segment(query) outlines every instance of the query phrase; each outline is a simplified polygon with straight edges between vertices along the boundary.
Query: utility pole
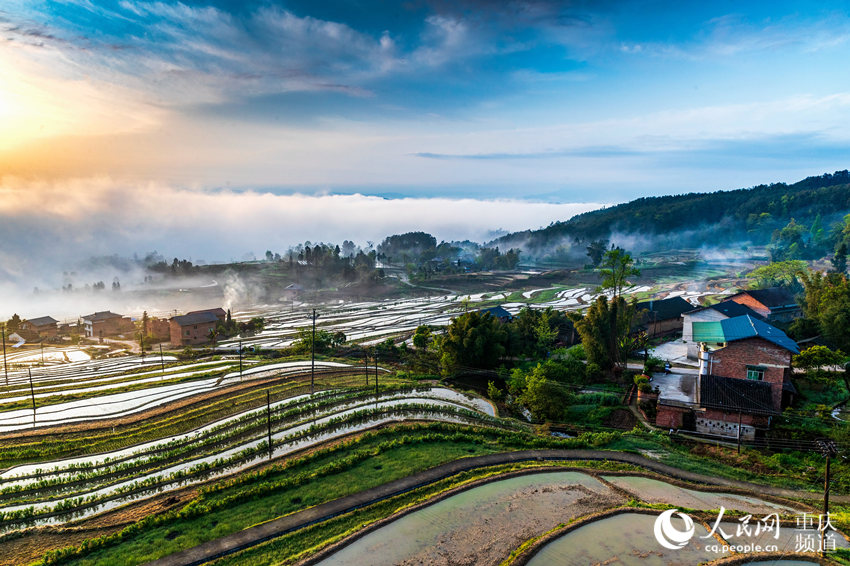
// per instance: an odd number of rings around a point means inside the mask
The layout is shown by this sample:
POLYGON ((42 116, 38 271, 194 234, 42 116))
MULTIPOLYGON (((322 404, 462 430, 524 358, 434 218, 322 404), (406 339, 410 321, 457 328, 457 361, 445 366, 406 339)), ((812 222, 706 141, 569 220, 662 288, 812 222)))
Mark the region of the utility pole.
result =
POLYGON ((165 372, 164 359, 163 354, 162 343, 160 343, 159 346, 160 354, 161 368, 163 375, 165 372))
POLYGON ((739 418, 737 434, 737 453, 739 456, 741 452, 742 426, 742 412, 743 411, 739 410, 739 418))
POLYGON ((239 367, 240 383, 242 380, 242 342, 240 339, 239 344, 238 354, 239 356, 239 367))
POLYGON ((34 428, 36 424, 36 404, 34 395, 34 391, 31 373, 31 369, 28 367, 29 382, 31 391, 31 395, 33 412, 33 416, 34 428))
POLYGON ((316 328, 315 324, 317 316, 315 308, 312 311, 312 329, 311 352, 311 396, 314 392, 315 364, 315 346, 316 328))
POLYGON ((43 338, 42 341, 40 343, 41 357, 42 367, 46 366, 45 365, 44 354, 44 343, 43 338))
POLYGON ((375 356, 375 363, 376 367, 375 376, 375 384, 376 400, 376 404, 379 393, 378 392, 378 353, 376 349, 375 356))
POLYGON ((5 380, 7 386, 9 382, 8 377, 8 370, 6 352, 6 342, 5 327, 4 323, 0 329, 0 333, 2 333, 3 356, 4 366, 5 380))
POLYGON ((365 382, 365 386, 368 387, 369 370, 368 365, 368 352, 364 347, 364 356, 365 376, 366 380, 365 382))
POLYGON ((269 458, 271 461, 273 452, 272 439, 271 419, 270 404, 270 392, 271 391, 267 390, 267 426, 268 438, 269 454, 269 458))
MULTIPOLYGON (((831 457, 837 455, 837 448, 833 440, 824 438, 816 440, 816 444, 825 458, 824 492, 823 505, 823 516, 822 521, 827 521, 829 516, 829 500, 830 478, 830 461, 831 457)), ((820 548, 823 557, 826 553, 824 546, 825 529, 820 532, 821 541, 820 548)))

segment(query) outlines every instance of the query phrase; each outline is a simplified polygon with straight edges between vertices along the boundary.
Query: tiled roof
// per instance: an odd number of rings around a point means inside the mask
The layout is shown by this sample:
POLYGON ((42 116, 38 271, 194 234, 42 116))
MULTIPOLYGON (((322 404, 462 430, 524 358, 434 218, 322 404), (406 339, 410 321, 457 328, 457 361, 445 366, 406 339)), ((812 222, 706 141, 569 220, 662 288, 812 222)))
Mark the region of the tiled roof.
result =
POLYGON ((711 375, 700 376, 700 407, 735 412, 741 411, 750 414, 776 414, 776 410, 774 409, 770 383, 762 381, 722 377, 711 375))
POLYGON ((764 289, 750 290, 742 292, 749 295, 764 305, 772 309, 777 308, 793 306, 798 305, 792 293, 785 289, 780 287, 764 289))
POLYGON ((107 320, 115 318, 123 318, 122 315, 110 312, 111 311, 99 311, 87 316, 83 316, 82 319, 94 322, 98 321, 107 320))
POLYGON ((666 320, 680 317, 683 313, 688 312, 693 310, 693 305, 681 297, 674 297, 666 299, 641 302, 636 304, 636 309, 638 313, 646 309, 650 312, 643 315, 642 320, 646 321, 661 320, 666 320))
POLYGON ((494 307, 486 308, 479 311, 482 316, 488 313, 495 318, 500 319, 504 318, 511 319, 512 315, 505 309, 501 306, 496 306, 494 307))
POLYGON ((41 326, 54 325, 58 323, 58 321, 49 316, 45 316, 37 318, 27 320, 31 325, 36 326, 41 326))
POLYGON ((174 321, 180 326, 185 326, 197 324, 201 324, 213 322, 216 322, 220 319, 212 312, 206 311, 199 312, 185 315, 172 317, 170 320, 174 321))

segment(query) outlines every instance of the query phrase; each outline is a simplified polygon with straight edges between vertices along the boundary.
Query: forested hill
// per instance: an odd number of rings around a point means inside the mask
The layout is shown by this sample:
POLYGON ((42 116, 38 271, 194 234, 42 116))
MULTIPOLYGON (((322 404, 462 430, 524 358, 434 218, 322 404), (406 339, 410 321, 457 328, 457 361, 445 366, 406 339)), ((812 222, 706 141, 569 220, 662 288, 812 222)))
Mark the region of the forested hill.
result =
POLYGON ((542 258, 571 253, 577 257, 585 253, 585 245, 595 240, 607 240, 616 245, 627 245, 632 248, 656 249, 748 242, 757 245, 770 244, 793 219, 792 232, 802 226, 810 236, 801 233, 800 238, 805 246, 818 237, 824 244, 831 230, 839 230, 837 224, 850 210, 850 172, 844 171, 808 178, 790 185, 783 183, 762 185, 747 189, 643 198, 608 208, 585 213, 541 229, 514 233, 502 237, 490 243, 501 248, 522 247, 526 257, 542 258))

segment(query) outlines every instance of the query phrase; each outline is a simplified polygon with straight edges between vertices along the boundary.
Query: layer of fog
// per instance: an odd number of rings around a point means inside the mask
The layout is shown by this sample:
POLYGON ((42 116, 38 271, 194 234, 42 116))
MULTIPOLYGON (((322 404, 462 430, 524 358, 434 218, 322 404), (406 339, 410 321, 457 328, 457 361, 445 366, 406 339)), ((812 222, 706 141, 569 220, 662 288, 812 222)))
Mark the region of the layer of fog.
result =
MULTIPOLYGON (((169 310, 179 306, 143 304, 134 305, 131 291, 144 283, 146 273, 140 263, 124 259, 155 249, 169 262, 175 257, 201 263, 263 258, 266 250, 282 253, 292 245, 304 241, 341 243, 347 238, 365 247, 393 234, 419 230, 429 232, 440 240, 486 241, 498 230, 512 231, 540 227, 604 205, 597 203, 544 203, 519 200, 490 200, 435 198, 387 199, 359 194, 310 196, 216 190, 118 181, 103 177, 56 182, 7 177, 0 180, 0 236, 5 244, 0 249, 0 318, 16 312, 28 318, 45 315, 72 317, 112 307, 134 312, 147 308, 169 310), (102 281, 106 290, 93 293, 52 293, 69 283, 76 289, 102 281), (116 276, 123 292, 111 292, 116 276)), ((244 295, 239 281, 215 283, 221 287, 220 295, 244 295)), ((213 283, 206 279, 190 283, 200 288, 213 283)))

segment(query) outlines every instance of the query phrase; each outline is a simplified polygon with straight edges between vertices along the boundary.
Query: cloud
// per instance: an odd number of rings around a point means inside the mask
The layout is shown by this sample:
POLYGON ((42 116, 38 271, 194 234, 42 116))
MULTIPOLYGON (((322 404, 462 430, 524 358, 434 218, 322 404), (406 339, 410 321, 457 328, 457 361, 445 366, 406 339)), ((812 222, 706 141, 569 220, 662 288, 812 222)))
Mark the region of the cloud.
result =
POLYGON ((7 177, 0 180, 0 239, 9 243, 0 259, 0 279, 12 280, 26 288, 54 286, 61 271, 93 255, 130 254, 156 249, 168 256, 188 257, 210 261, 240 258, 248 251, 261 256, 267 248, 280 252, 299 242, 379 241, 391 234, 424 229, 442 240, 469 239, 483 241, 498 228, 511 231, 539 227, 603 205, 599 203, 557 204, 511 200, 489 200, 437 198, 412 198, 388 199, 361 195, 278 195, 262 192, 209 191, 150 183, 121 183, 105 177, 52 182, 7 177))
POLYGON ((626 55, 643 55, 678 59, 701 60, 713 58, 727 58, 751 54, 789 50, 807 54, 840 46, 850 41, 850 19, 846 14, 836 13, 822 19, 806 20, 797 15, 755 23, 751 23, 741 14, 729 14, 713 18, 706 22, 688 40, 671 42, 645 41, 622 41, 619 45, 619 50, 626 55))

